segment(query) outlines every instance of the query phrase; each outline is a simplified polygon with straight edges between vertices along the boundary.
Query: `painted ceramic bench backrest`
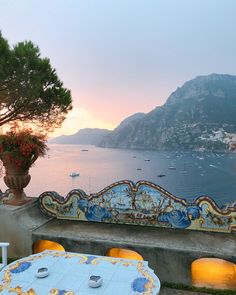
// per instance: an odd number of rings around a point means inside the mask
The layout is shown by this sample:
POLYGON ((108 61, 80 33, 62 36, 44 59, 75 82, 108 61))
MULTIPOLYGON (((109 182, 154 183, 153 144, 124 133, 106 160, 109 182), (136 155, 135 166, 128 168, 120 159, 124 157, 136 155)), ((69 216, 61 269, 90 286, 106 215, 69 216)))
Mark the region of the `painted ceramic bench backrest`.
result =
POLYGON ((42 211, 56 218, 61 219, 114 223, 139 225, 200 230, 223 232, 236 232, 236 204, 227 207, 223 209, 218 207, 214 200, 207 196, 202 196, 198 198, 193 202, 189 203, 184 199, 178 198, 156 184, 146 181, 138 181, 136 184, 131 181, 125 180, 116 182, 107 187, 98 193, 94 194, 88 195, 83 191, 77 189, 70 191, 68 195, 64 198, 55 192, 44 192, 39 196, 40 207, 42 211))

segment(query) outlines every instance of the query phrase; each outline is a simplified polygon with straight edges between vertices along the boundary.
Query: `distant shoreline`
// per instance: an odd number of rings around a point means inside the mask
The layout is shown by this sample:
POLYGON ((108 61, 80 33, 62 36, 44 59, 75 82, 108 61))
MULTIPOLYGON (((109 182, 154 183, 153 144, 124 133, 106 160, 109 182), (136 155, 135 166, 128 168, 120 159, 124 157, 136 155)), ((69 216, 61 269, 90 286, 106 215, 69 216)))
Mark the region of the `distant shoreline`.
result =
POLYGON ((49 142, 46 144, 51 145, 67 145, 80 146, 87 146, 105 149, 125 150, 141 151, 164 152, 189 152, 208 153, 210 152, 215 153, 236 153, 236 151, 228 150, 230 149, 220 150, 214 150, 208 149, 210 150, 204 149, 206 150, 194 149, 180 149, 176 150, 170 149, 156 149, 138 148, 130 148, 112 147, 103 147, 91 144, 86 144, 82 143, 78 144, 74 143, 51 143, 49 142))

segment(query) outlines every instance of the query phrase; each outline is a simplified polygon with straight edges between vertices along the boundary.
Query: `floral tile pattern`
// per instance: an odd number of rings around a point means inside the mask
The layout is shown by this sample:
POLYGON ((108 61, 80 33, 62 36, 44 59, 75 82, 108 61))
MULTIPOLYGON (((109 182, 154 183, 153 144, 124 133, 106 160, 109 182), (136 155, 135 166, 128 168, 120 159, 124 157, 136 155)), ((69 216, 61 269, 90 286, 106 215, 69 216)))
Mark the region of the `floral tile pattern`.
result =
POLYGON ((54 192, 45 192, 40 195, 39 200, 41 210, 49 215, 59 219, 64 219, 88 221, 141 225, 172 228, 176 228, 196 230, 202 230, 222 232, 236 232, 236 204, 223 208, 219 208, 212 198, 205 196, 198 197, 194 202, 189 203, 184 199, 178 198, 156 184, 146 181, 140 181, 135 184, 132 181, 124 180, 112 184, 98 193, 89 195, 81 190, 73 190, 64 198, 54 192))

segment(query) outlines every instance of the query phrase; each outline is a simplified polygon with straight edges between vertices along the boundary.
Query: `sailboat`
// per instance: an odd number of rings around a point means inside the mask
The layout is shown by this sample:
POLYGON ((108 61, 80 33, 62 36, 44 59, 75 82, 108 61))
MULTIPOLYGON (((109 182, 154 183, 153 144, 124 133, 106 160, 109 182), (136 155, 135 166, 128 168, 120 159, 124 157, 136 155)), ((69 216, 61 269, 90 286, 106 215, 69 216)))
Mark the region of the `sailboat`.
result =
POLYGON ((187 173, 186 167, 186 163, 184 163, 184 167, 183 170, 179 171, 183 174, 187 173))
POLYGON ((125 204, 124 199, 120 197, 120 198, 117 199, 117 205, 121 206, 125 206, 125 204))

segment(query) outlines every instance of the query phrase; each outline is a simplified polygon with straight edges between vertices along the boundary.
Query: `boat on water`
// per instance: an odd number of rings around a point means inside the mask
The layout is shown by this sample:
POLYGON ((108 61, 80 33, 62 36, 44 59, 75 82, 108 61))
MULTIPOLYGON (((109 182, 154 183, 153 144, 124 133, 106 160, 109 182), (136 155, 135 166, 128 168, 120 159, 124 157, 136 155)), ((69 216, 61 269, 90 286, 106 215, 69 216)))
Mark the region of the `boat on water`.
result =
POLYGON ((176 167, 172 166, 171 166, 167 168, 171 170, 176 170, 176 167))
POLYGON ((150 159, 144 159, 144 161, 150 161, 150 159))
POLYGON ((88 149, 81 149, 82 152, 84 152, 88 151, 88 149))
POLYGON ((184 174, 188 173, 186 166, 186 163, 184 163, 184 167, 183 168, 180 172, 180 173, 184 174))
POLYGON ((204 160, 204 157, 197 156, 198 159, 200 160, 204 160))
POLYGON ((163 174, 160 174, 156 176, 158 177, 162 178, 160 177, 165 177, 167 175, 163 174))
POLYGON ((69 175, 69 176, 73 178, 73 177, 77 177, 80 176, 80 173, 74 172, 69 175))
POLYGON ((139 171, 143 169, 141 168, 137 168, 138 171, 139 169, 139 171))
POLYGON ((212 164, 209 164, 210 167, 217 168, 217 166, 212 164))
POLYGON ((188 173, 187 170, 181 170, 180 173, 184 174, 188 173))

